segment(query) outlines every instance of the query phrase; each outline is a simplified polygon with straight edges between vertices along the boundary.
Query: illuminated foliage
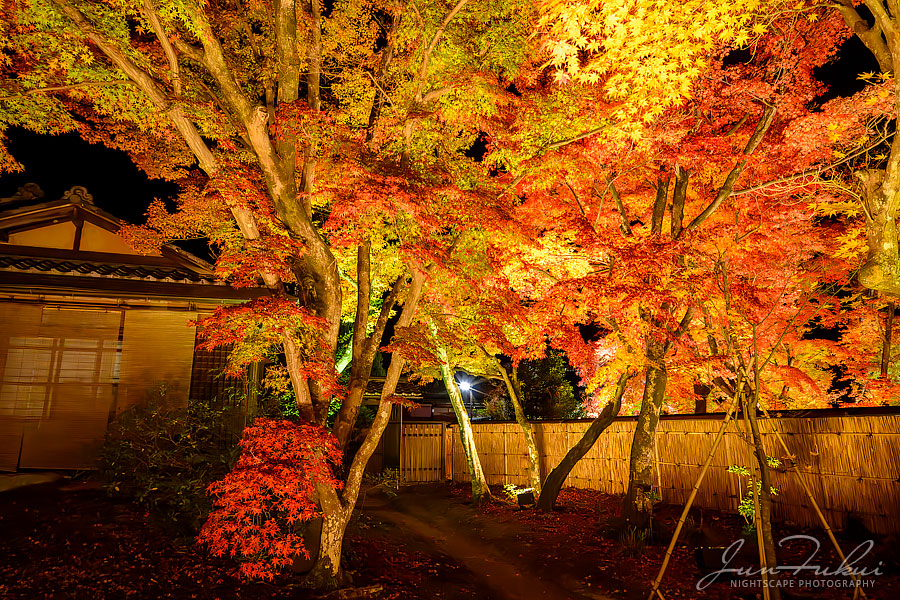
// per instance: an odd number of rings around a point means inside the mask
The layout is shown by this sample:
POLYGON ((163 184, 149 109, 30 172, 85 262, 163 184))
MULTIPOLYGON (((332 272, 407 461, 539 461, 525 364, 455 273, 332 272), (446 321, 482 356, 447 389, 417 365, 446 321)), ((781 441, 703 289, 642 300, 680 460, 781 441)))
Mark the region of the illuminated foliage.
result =
POLYGON ((220 481, 213 483, 209 488, 214 507, 200 533, 199 539, 216 555, 228 555, 239 560, 241 576, 250 579, 272 579, 279 570, 290 565, 295 555, 310 556, 297 532, 297 523, 319 517, 321 513, 312 498, 317 486, 324 485, 339 489, 342 484, 333 474, 333 468, 340 467, 342 455, 333 436, 320 427, 299 424, 289 421, 258 418, 253 425, 245 429, 240 445, 243 451, 235 467, 220 481))

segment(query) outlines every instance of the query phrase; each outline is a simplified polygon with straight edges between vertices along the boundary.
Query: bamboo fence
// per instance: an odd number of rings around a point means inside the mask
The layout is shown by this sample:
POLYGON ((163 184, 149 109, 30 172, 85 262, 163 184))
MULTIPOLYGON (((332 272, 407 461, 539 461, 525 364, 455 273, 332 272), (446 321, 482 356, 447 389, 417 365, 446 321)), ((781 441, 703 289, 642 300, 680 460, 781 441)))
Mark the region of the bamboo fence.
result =
MULTIPOLYGON (((778 490, 773 508, 775 519, 805 527, 818 527, 820 523, 790 465, 771 428, 777 427, 827 518, 836 529, 861 525, 875 534, 900 534, 900 413, 891 414, 787 417, 759 420, 767 453, 783 461, 773 475, 773 484, 778 490)), ((721 423, 722 415, 714 414, 689 418, 662 418, 659 423, 654 478, 663 502, 684 504, 721 423)), ((599 490, 611 494, 623 494, 627 485, 630 450, 635 419, 621 418, 613 422, 569 475, 565 485, 599 490)), ((516 423, 477 423, 472 426, 482 466, 489 483, 526 485, 528 465, 523 434, 516 423)), ((694 503, 699 507, 735 511, 741 494, 747 492, 747 478, 727 472, 728 465, 754 466, 751 447, 739 436, 735 427, 728 428, 694 503)), ((533 422, 543 479, 589 426, 589 421, 533 422)), ((454 425, 450 457, 452 480, 466 481, 468 477, 463 451, 454 425)))

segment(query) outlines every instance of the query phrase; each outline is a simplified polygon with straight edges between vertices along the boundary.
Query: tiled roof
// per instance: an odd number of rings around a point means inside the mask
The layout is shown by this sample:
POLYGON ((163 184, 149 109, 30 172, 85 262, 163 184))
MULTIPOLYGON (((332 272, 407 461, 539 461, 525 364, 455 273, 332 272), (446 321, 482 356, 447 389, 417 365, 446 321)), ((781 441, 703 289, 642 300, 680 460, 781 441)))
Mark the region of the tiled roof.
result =
POLYGON ((0 254, 0 269, 14 269, 22 271, 80 275, 89 275, 124 278, 132 278, 175 281, 188 281, 196 283, 214 282, 214 277, 200 274, 187 269, 174 266, 129 264, 118 261, 78 260, 80 259, 9 255, 0 254))

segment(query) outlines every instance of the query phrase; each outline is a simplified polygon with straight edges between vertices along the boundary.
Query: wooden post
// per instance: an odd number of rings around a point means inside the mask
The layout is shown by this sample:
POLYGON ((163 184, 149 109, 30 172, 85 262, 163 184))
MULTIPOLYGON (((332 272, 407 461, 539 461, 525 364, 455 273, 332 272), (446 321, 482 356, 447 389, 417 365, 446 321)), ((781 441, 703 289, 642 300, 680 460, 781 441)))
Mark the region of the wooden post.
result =
POLYGON ((453 428, 444 424, 444 448, 445 458, 444 462, 445 466, 445 476, 447 480, 452 480, 453 474, 453 462, 452 458, 453 454, 453 428))
POLYGON ((508 483, 508 467, 507 444, 507 432, 504 424, 504 429, 502 437, 503 441, 503 483, 508 483))

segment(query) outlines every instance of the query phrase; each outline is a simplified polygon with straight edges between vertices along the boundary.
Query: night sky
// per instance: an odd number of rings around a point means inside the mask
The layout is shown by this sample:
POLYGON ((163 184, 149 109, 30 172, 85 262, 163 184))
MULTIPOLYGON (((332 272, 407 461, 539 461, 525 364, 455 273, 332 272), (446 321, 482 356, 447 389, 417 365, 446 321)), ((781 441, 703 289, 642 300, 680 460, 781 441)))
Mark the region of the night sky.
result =
POLYGON ((84 186, 93 196, 97 206, 126 221, 139 223, 153 198, 173 199, 179 190, 175 184, 159 180, 149 180, 145 174, 135 166, 124 152, 110 149, 100 145, 86 143, 75 133, 55 136, 35 134, 19 128, 12 128, 6 131, 10 152, 25 168, 25 172, 0 176, 0 197, 11 197, 19 187, 29 182, 37 183, 45 192, 45 200, 55 200, 73 186, 84 186))

